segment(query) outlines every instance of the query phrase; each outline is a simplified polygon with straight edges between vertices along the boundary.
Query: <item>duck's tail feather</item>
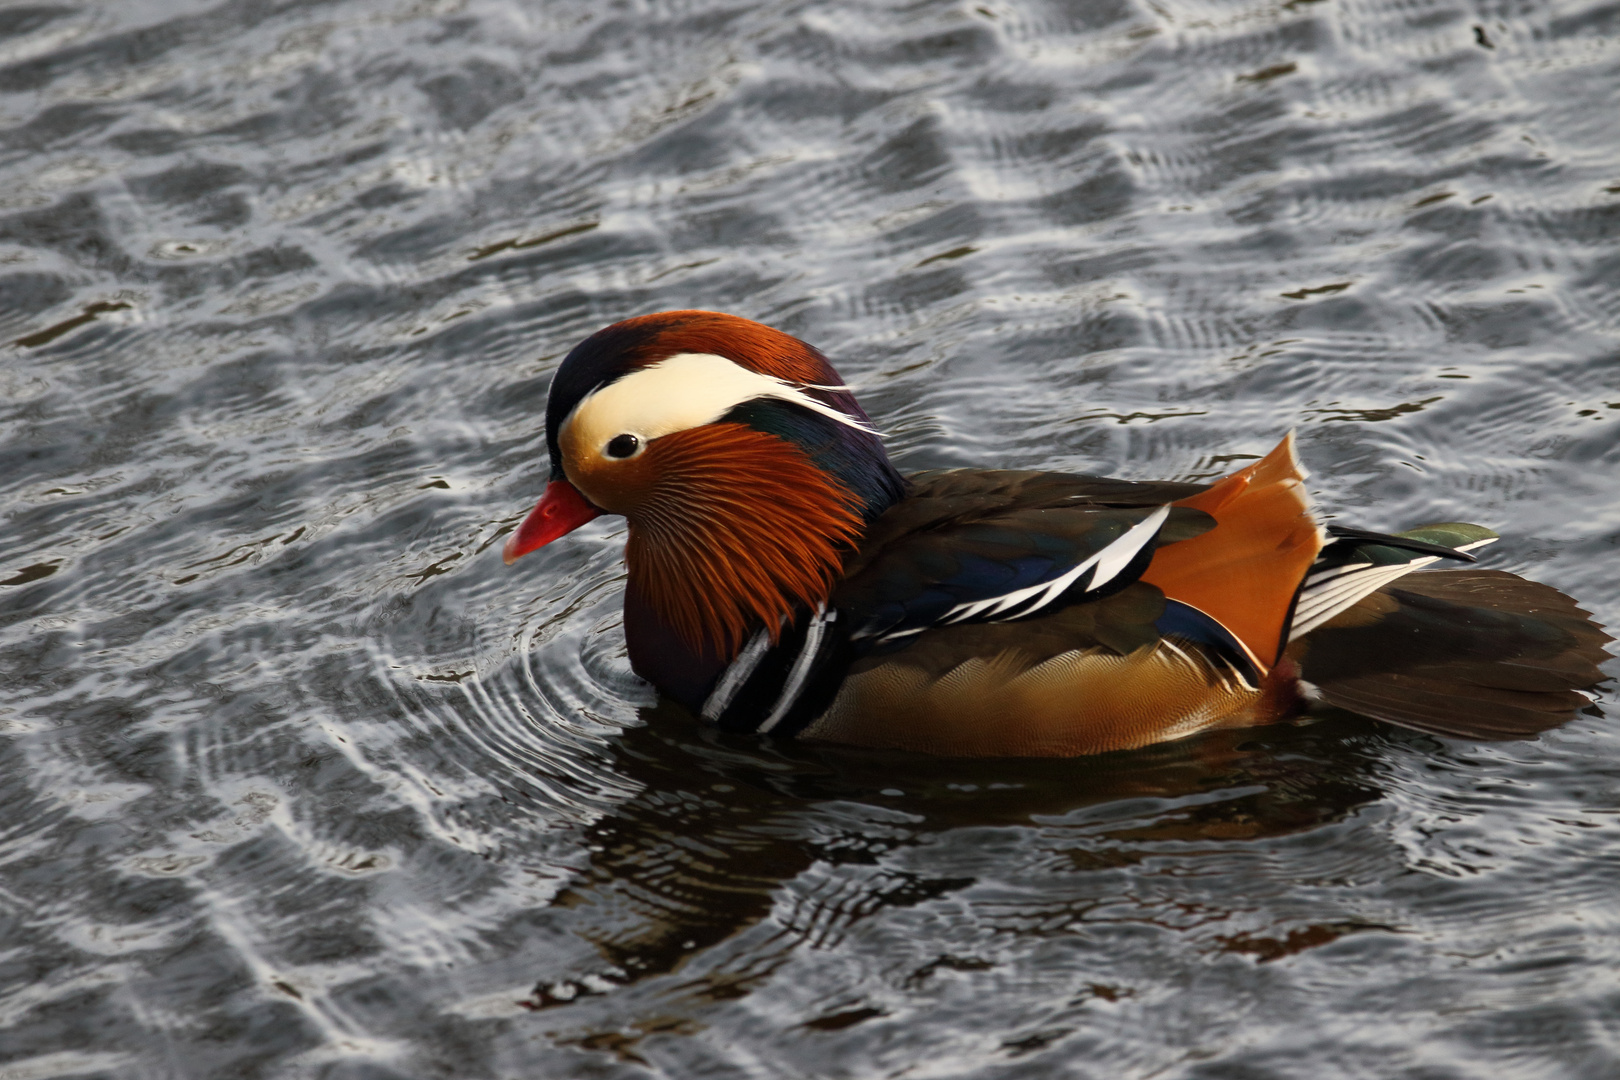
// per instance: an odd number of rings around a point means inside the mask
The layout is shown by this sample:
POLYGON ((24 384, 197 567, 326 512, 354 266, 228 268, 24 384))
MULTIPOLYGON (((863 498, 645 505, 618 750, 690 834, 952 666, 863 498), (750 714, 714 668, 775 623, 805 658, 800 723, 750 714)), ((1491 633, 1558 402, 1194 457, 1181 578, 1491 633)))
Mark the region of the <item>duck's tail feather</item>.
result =
POLYGON ((1572 599, 1552 587, 1500 571, 1472 569, 1415 571, 1373 592, 1294 642, 1287 651, 1299 668, 1307 696, 1359 714, 1434 734, 1479 739, 1511 739, 1531 736, 1565 722, 1594 701, 1589 691, 1606 679, 1599 666, 1612 655, 1604 645, 1613 640, 1572 599))

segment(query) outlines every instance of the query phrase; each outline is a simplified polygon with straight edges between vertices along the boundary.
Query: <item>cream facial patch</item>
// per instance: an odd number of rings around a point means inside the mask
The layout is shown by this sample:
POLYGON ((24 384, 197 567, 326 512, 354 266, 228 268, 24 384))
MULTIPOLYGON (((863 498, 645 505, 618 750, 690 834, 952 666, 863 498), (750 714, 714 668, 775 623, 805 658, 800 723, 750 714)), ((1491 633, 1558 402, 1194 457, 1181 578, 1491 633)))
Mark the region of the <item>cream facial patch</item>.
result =
POLYGON ((744 368, 726 357, 708 353, 680 353, 632 373, 589 394, 575 408, 561 428, 568 433, 567 442, 587 452, 602 455, 610 441, 623 434, 635 435, 643 447, 657 437, 713 423, 738 405, 751 400, 768 399, 787 401, 855 429, 871 432, 869 426, 813 398, 794 384, 744 368))

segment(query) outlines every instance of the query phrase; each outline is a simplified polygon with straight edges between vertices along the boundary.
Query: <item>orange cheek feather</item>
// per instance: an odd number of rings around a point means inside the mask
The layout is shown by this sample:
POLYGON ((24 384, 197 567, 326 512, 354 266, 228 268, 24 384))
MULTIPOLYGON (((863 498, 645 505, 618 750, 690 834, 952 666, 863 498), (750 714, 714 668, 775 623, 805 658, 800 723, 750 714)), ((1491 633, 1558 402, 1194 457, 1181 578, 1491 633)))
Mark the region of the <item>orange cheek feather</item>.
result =
POLYGON ((798 446, 738 424, 715 423, 657 438, 638 459, 596 467, 579 479, 602 504, 625 514, 631 526, 625 554, 631 586, 685 642, 733 656, 754 626, 764 625, 775 637, 798 603, 812 608, 824 601, 862 527, 851 493, 817 467, 798 446))

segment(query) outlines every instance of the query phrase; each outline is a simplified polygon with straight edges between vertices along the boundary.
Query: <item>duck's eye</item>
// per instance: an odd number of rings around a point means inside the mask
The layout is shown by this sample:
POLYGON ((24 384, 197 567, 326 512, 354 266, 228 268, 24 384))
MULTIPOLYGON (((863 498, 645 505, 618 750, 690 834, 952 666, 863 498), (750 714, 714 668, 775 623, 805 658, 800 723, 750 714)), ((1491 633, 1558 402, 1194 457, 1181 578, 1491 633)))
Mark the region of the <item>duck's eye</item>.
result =
POLYGON ((641 448, 641 441, 636 435, 625 433, 616 436, 608 443, 605 449, 607 456, 618 459, 630 458, 641 448))

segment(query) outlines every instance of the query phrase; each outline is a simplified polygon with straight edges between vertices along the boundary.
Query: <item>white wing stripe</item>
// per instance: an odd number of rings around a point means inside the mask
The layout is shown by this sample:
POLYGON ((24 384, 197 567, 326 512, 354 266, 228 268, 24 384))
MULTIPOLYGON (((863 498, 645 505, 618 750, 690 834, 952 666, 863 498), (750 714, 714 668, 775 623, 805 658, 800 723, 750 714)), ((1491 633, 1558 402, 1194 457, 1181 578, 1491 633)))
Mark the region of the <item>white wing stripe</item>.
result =
MULTIPOLYGON (((1410 572, 1437 562, 1441 556, 1425 556, 1398 564, 1352 564, 1307 574, 1295 611, 1289 637, 1292 641, 1311 631, 1378 589, 1410 572)), ((1496 538, 1490 537, 1455 547, 1456 551, 1469 551, 1493 542, 1496 538)))
POLYGON ((946 626, 984 614, 993 616, 1035 598, 1035 602, 1020 614, 1027 616, 1052 602, 1072 585, 1088 570, 1095 571, 1086 591, 1093 591, 1110 581, 1126 568, 1146 544, 1155 538, 1168 516, 1169 509, 1168 505, 1160 507, 1145 519, 1130 528, 1100 551, 1052 581, 1040 583, 999 596, 958 605, 948 612, 942 621, 946 626))
POLYGON ((1309 632, 1378 589, 1410 572, 1438 561, 1439 556, 1426 556, 1404 564, 1367 566, 1357 573, 1336 578, 1324 586, 1313 590, 1309 585, 1297 604, 1289 638, 1290 642, 1309 632))
MULTIPOLYGON (((1365 563, 1352 563, 1344 565, 1308 571, 1305 581, 1305 589, 1310 590, 1324 583, 1348 574, 1362 573, 1375 567, 1365 563)), ((1466 552, 1493 542, 1496 538, 1487 538, 1459 546, 1452 549, 1461 552, 1466 552)), ((1410 562, 1401 564, 1380 564, 1391 567, 1402 566, 1409 568, 1429 563, 1410 562)))
POLYGON ((1309 589, 1348 574, 1358 573, 1373 568, 1373 564, 1363 563, 1351 563, 1346 565, 1308 572, 1305 581, 1305 587, 1309 589))
POLYGON ((1111 580, 1124 570, 1144 546, 1156 536, 1168 516, 1169 505, 1159 507, 1152 515, 1130 529, 1096 556, 1097 572, 1089 588, 1094 590, 1111 580))

